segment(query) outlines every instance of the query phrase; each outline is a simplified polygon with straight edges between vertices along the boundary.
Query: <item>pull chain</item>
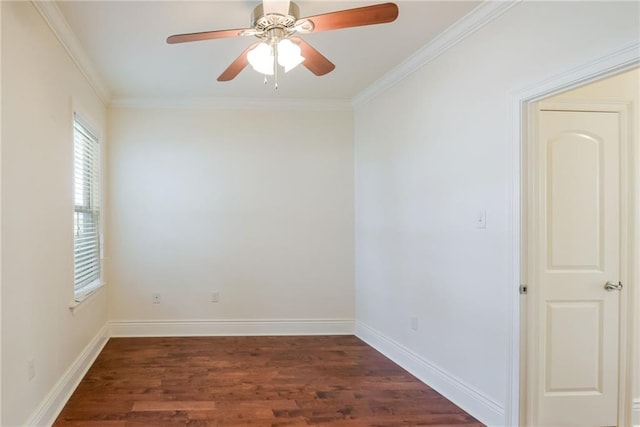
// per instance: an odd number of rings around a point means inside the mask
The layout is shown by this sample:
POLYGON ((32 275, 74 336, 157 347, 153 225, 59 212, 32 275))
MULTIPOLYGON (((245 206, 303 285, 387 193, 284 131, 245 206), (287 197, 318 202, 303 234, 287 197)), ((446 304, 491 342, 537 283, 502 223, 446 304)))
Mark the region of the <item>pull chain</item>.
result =
MULTIPOLYGON (((278 54, 277 47, 274 45, 272 48, 274 56, 273 66, 274 84, 274 89, 277 90, 278 88, 278 54)), ((265 73, 263 83, 266 85, 268 82, 268 77, 265 73)))
POLYGON ((274 84, 275 82, 274 89, 277 90, 278 88, 278 52, 277 45, 274 44, 273 48, 274 56, 274 84))

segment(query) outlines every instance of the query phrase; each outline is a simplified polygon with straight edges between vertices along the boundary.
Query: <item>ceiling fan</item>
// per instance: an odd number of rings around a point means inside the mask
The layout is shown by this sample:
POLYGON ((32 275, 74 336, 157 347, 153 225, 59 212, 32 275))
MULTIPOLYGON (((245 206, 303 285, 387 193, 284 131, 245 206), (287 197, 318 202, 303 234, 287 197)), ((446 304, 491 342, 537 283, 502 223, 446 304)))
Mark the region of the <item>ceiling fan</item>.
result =
POLYGON ((254 36, 261 40, 252 44, 236 59, 228 67, 216 80, 221 81, 231 81, 249 64, 257 71, 265 75, 265 84, 269 75, 275 75, 275 87, 277 88, 278 63, 286 72, 301 64, 319 77, 334 70, 335 65, 305 41, 295 35, 392 22, 398 17, 398 7, 393 3, 386 3, 332 12, 299 19, 299 8, 294 2, 287 0, 265 0, 252 11, 252 28, 210 31, 173 35, 166 38, 169 44, 242 36, 254 36))

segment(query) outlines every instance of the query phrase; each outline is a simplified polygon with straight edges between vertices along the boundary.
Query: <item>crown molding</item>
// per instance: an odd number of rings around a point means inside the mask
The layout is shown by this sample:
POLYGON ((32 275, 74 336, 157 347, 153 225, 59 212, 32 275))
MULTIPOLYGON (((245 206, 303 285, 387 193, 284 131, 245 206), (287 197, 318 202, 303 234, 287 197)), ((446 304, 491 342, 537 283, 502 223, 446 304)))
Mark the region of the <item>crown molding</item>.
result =
POLYGON ((352 100, 334 99, 274 99, 238 98, 111 98, 110 90, 66 20, 55 1, 32 0, 32 3, 52 30, 70 56, 102 101, 113 108, 166 108, 227 109, 258 110, 269 109, 327 111, 331 110, 348 111, 366 103, 408 76, 513 7, 523 0, 485 1, 417 52, 358 94, 352 100))
POLYGON ((435 38, 411 56, 355 96, 352 101, 352 106, 356 108, 366 103, 433 60, 442 54, 522 1, 523 0, 509 0, 505 1, 486 1, 482 3, 435 38))
POLYGON ((317 111, 352 111, 351 101, 345 99, 296 99, 278 98, 274 99, 256 98, 225 98, 205 97, 199 98, 195 97, 189 98, 116 98, 110 101, 110 107, 115 108, 150 109, 223 109, 254 110, 294 110, 317 111))
POLYGON ((110 90, 90 59, 81 43, 71 28, 55 1, 34 1, 32 3, 56 36, 63 46, 103 103, 108 104, 111 97, 110 90))
POLYGON ((542 81, 536 82, 513 93, 512 96, 518 102, 539 100, 563 91, 570 90, 600 80, 605 76, 609 76, 630 70, 640 65, 640 41, 633 41, 610 53, 592 60, 556 75, 554 75, 542 81))

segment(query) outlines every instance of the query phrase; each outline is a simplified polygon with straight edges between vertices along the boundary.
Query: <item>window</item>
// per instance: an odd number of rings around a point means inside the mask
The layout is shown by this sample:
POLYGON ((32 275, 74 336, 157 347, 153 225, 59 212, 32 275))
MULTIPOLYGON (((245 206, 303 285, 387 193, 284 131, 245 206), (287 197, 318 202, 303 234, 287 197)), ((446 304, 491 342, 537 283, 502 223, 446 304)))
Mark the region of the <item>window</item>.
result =
POLYGON ((100 167, 100 147, 98 139, 76 115, 74 115, 74 282, 75 300, 79 301, 101 285, 101 222, 100 199, 101 190, 100 181, 101 174, 100 167))

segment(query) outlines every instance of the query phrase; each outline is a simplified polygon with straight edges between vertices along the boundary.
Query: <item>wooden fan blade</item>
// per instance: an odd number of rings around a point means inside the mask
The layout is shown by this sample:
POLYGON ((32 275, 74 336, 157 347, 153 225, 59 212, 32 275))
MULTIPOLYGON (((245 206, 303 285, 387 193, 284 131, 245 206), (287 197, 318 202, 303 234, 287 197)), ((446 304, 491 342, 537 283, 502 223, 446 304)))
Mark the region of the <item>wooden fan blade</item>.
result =
POLYGON ((217 79, 219 81, 229 81, 235 78, 249 63, 247 57, 248 52, 255 47, 259 43, 255 43, 250 46, 237 58, 233 61, 217 79))
POLYGON ((226 38, 234 37, 242 35, 241 33, 245 31, 252 30, 250 29, 234 29, 232 30, 226 30, 212 31, 192 33, 172 35, 167 38, 167 43, 170 44, 198 41, 213 39, 226 38))
POLYGON ((398 7, 393 3, 382 4, 338 11, 304 18, 302 20, 308 20, 313 22, 314 28, 312 32, 316 32, 346 28, 393 22, 398 17, 398 7))
POLYGON ((318 76, 324 75, 332 71, 335 67, 335 65, 314 48, 301 38, 292 38, 290 39, 301 47, 301 55, 306 59, 301 63, 314 74, 318 76))

